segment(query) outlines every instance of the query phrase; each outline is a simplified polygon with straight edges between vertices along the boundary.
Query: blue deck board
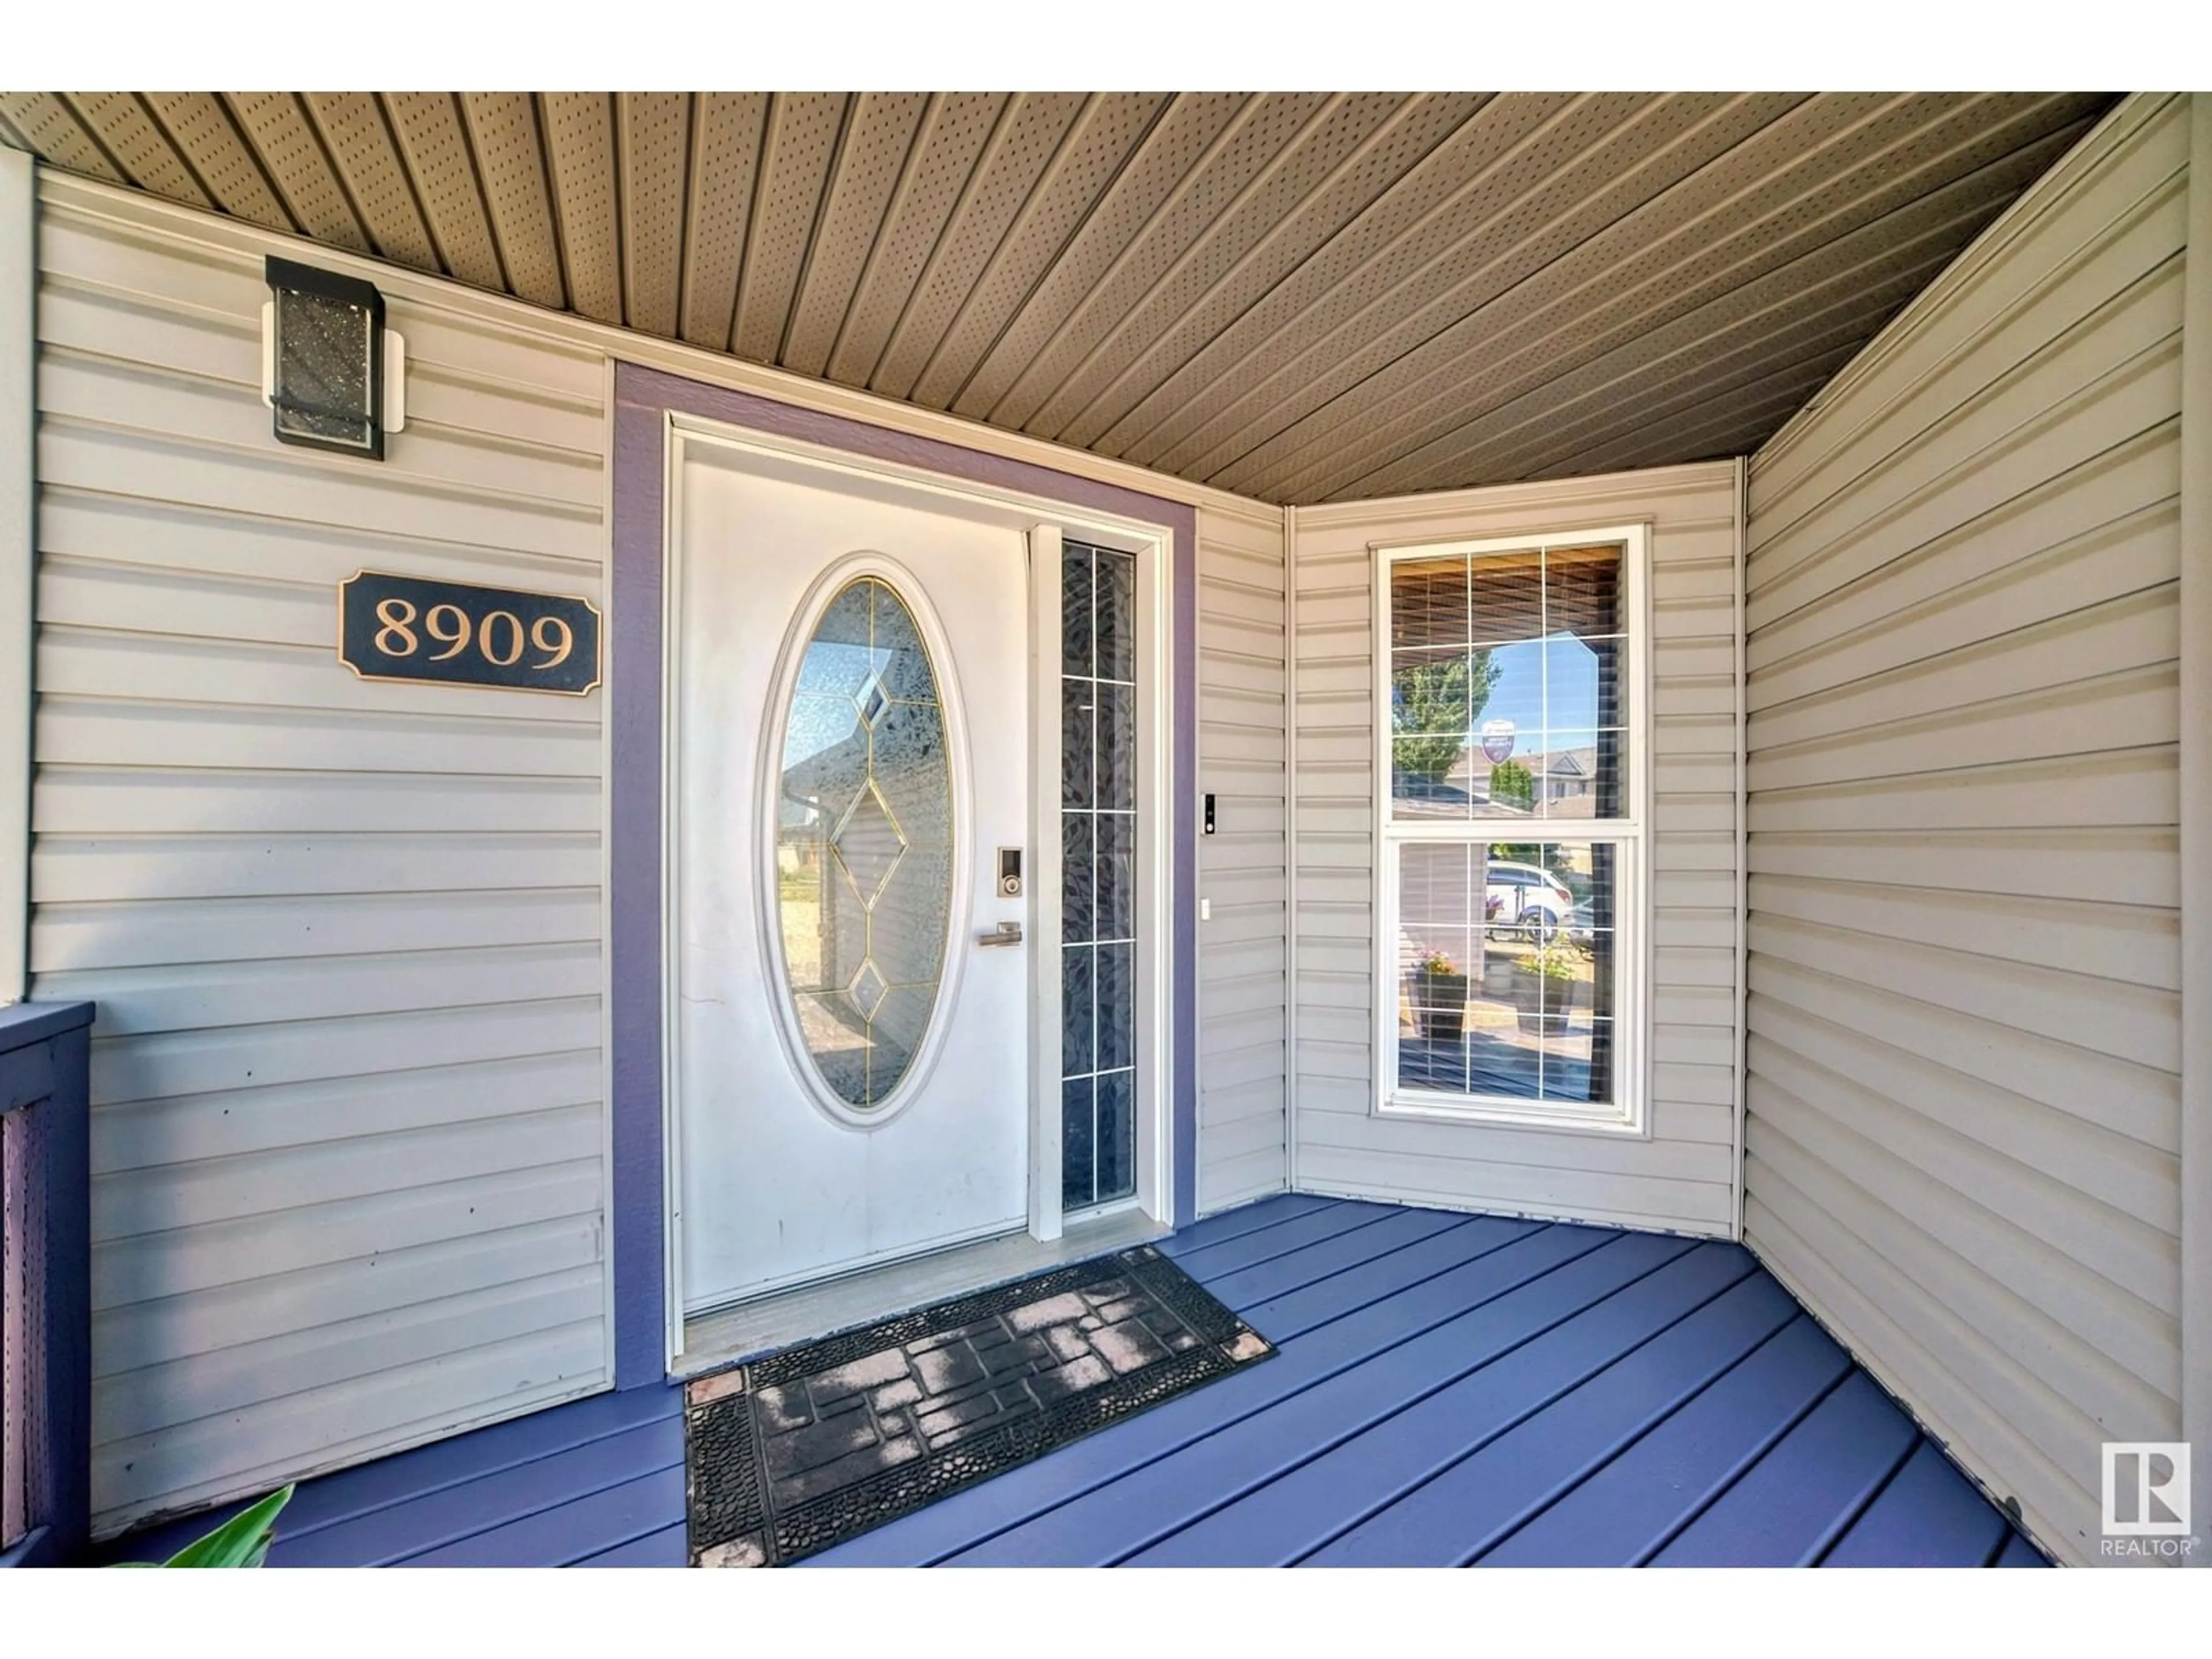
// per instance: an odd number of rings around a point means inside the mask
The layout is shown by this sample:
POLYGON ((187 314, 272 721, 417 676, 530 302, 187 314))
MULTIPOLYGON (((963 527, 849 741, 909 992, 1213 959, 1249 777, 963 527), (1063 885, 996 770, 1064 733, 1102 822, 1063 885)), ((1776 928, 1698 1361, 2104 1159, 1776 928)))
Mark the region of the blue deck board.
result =
MULTIPOLYGON (((647 1389, 592 1395, 300 1483, 283 1516, 272 1560, 283 1565, 303 1538, 398 1504, 462 1488, 477 1480, 658 1420, 674 1425, 681 1412, 679 1395, 671 1389, 647 1389)), ((247 1506, 241 1501, 134 1534, 109 1553, 115 1558, 162 1559, 247 1506)), ((353 1564, 364 1559, 342 1547, 337 1555, 353 1564)))
MULTIPOLYGON (((1289 1565, 1310 1559, 1317 1565, 1332 1565, 1331 1541, 1411 1491, 1461 1455, 1540 1411, 1564 1389, 1617 1357, 1624 1329, 1647 1337, 1667 1328, 1746 1274, 1749 1267, 1727 1249, 1650 1237, 1624 1239, 1531 1288, 1544 1294, 1527 1328, 1508 1332, 1511 1340, 1469 1365, 1436 1370, 1419 1365, 1416 1344, 1407 1344, 1396 1375, 1382 1385, 1389 1411, 1345 1425, 1360 1431, 1261 1485, 1249 1482, 1232 1503, 1146 1551, 1138 1559, 1147 1565, 1289 1565), (1588 1282, 1587 1271, 1605 1271, 1620 1282, 1610 1288, 1588 1282)), ((1331 1402, 1316 1397, 1310 1408, 1324 1412, 1331 1402)))
POLYGON ((1911 1423, 1863 1372, 1854 1371, 1652 1559, 1655 1565, 1812 1565, 1910 1456, 1920 1436, 1911 1423))
POLYGON ((447 1488, 387 1504, 341 1526, 284 1535, 280 1544, 285 1566, 396 1563, 540 1513, 576 1503, 646 1472, 681 1467, 684 1456, 681 1419, 670 1415, 616 1435, 585 1443, 447 1488))
MULTIPOLYGON (((805 1565, 984 1563, 1619 1565, 1658 1563, 2042 1565, 2045 1559, 1753 1260, 1736 1245, 1297 1195, 1265 1200, 1199 1223, 1160 1247, 1278 1345, 1278 1354, 811 1559, 805 1565)), ((596 1395, 303 1483, 281 1527, 270 1564, 682 1565, 686 1558, 680 1393, 672 1385, 596 1395)), ((106 1553, 147 1559, 173 1552, 239 1505, 143 1533, 106 1553)))
POLYGON ((608 1486, 406 1559, 405 1565, 416 1566, 517 1566, 572 1565, 663 1528, 671 1512, 681 1513, 684 1493, 684 1471, 679 1464, 608 1486))
POLYGON ((1182 1252, 1175 1258, 1184 1271, 1205 1283, 1255 1265, 1282 1259, 1309 1246, 1384 1222, 1394 1213, 1394 1206, 1349 1203, 1308 1213, 1278 1224, 1182 1252))
POLYGON ((1206 1218, 1158 1243, 1157 1248, 1172 1258, 1179 1258, 1200 1249, 1259 1230, 1280 1225, 1301 1215, 1338 1207, 1342 1201, 1310 1194, 1283 1194, 1206 1218))
POLYGON ((1474 1438, 1463 1455, 1452 1453, 1450 1434, 1437 1435, 1445 1463, 1432 1477, 1308 1558, 1317 1565, 1463 1565, 1619 1453, 1674 1403, 1718 1377, 1796 1315, 1795 1305, 1771 1279, 1747 1271, 1746 1276, 1579 1384, 1492 1437, 1474 1438))
MULTIPOLYGON (((1376 1303, 1419 1288, 1463 1268, 1467 1263, 1549 1228, 1543 1224, 1479 1216, 1465 1225, 1401 1248, 1309 1285, 1238 1309, 1248 1321, 1278 1343, 1286 1342, 1352 1309, 1376 1303)), ((1565 1229, 1554 1245, 1580 1238, 1577 1248, 1594 1248, 1596 1237, 1565 1229)))
POLYGON ((1810 1318, 1801 1314, 1716 1380, 1685 1401, 1662 1402, 1668 1412, 1649 1431, 1477 1557, 1477 1565, 1639 1565, 1714 1498, 1850 1371, 1850 1360, 1810 1318))
POLYGON ((574 1565, 590 1568, 682 1567, 688 1564, 687 1528, 681 1521, 599 1553, 574 1561, 574 1565))
POLYGON ((2018 1532, 2012 1532, 1990 1565, 1994 1566, 2011 1568, 2046 1566, 2050 1565, 2034 1546, 2018 1532))
POLYGON ((1894 1478, 1822 1559, 1824 1567, 1938 1565, 1991 1558, 2011 1535, 2008 1522, 1932 1443, 1923 1439, 1894 1478))
POLYGON ((1374 1223, 1233 1272, 1206 1277, 1206 1288, 1226 1306, 1241 1312, 1263 1302, 1273 1300, 1376 1259, 1387 1260, 1389 1253, 1468 1224, 1468 1218, 1434 1211, 1396 1210, 1374 1223))

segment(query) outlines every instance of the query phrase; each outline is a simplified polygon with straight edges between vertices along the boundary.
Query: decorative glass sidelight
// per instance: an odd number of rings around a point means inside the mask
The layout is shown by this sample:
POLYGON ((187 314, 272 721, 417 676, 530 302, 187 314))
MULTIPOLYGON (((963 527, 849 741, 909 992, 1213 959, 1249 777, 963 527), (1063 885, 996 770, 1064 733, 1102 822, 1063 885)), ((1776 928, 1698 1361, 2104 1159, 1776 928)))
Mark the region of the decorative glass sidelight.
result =
POLYGON ((1135 557, 1115 550, 1066 543, 1062 574, 1062 775, 1063 1205, 1072 1212, 1133 1195, 1136 1182, 1135 961, 1137 809, 1135 557))
POLYGON ((805 1048, 825 1085, 842 1102, 864 1110, 879 1107, 897 1089, 921 1045, 936 1008, 951 915, 951 771, 936 674, 909 608, 880 577, 863 576, 837 592, 805 647, 783 735, 777 808, 776 895, 786 980, 805 1048))

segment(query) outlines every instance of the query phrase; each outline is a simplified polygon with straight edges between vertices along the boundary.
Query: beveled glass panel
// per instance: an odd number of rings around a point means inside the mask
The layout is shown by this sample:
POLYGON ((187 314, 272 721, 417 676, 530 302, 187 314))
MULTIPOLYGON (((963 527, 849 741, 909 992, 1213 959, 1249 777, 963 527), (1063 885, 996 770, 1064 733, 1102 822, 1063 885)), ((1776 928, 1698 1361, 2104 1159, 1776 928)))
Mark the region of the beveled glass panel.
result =
POLYGON ((945 761, 945 743, 941 713, 934 702, 900 701, 889 703, 877 720, 871 743, 871 775, 885 805, 909 846, 947 846, 951 830, 951 776, 945 761))
POLYGON ((865 1098, 866 1092, 866 1041, 865 1024, 852 1013, 848 1000, 842 991, 799 995, 796 1000, 800 1032, 809 1054, 826 1084, 842 1098, 850 1101, 865 1098))
POLYGON ((885 604, 879 597, 873 608, 872 654, 884 692, 890 699, 933 705, 938 701, 934 675, 925 648, 912 618, 903 605, 896 603, 885 604))
POLYGON ((841 867, 863 904, 871 908, 886 887, 907 848, 906 839, 872 781, 865 787, 833 836, 830 842, 841 867))
POLYGON ((797 911, 801 900, 787 882, 781 893, 786 907, 787 958, 794 988, 830 990, 848 985, 867 956, 868 909, 832 860, 823 866, 817 898, 822 907, 818 939, 821 952, 817 974, 809 977, 799 969, 799 942, 792 938, 792 923, 801 919, 797 911))
POLYGON ((824 841, 851 806, 868 774, 868 740, 852 698, 800 693, 793 698, 782 746, 784 762, 780 787, 780 820, 787 829, 800 828, 824 841))
POLYGON ((876 664, 871 641, 871 600, 868 582, 856 582, 841 590, 828 606, 802 659, 798 684, 799 691, 854 700, 875 672, 876 664))
POLYGON ((943 898, 951 888, 950 856, 942 848, 918 847, 908 850, 893 880, 887 885, 867 916, 868 953, 890 984, 915 987, 933 983, 938 976, 944 941, 943 898))
POLYGON ((777 903, 787 993, 793 997, 801 1042, 822 1080, 841 1101, 863 1109, 879 1105, 897 1088, 923 1042, 936 1009, 951 921, 952 820, 950 757, 934 668, 908 606, 881 579, 861 577, 837 592, 805 647, 783 735, 778 805, 777 903))

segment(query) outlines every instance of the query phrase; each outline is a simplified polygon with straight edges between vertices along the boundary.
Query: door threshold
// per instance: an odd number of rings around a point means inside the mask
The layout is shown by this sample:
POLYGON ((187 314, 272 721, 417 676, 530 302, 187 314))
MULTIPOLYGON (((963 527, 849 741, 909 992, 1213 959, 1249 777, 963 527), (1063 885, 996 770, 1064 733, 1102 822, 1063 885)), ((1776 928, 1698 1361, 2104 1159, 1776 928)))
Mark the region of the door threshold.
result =
POLYGON ((847 1275, 827 1283, 790 1290, 720 1311, 690 1316, 684 1322, 683 1350, 670 1366, 672 1376, 687 1378, 796 1345, 857 1328, 952 1297, 1006 1284, 1062 1264, 1082 1261, 1164 1237, 1173 1230, 1133 1207, 1075 1223, 1057 1241, 1040 1242, 1025 1232, 1007 1235, 847 1275))

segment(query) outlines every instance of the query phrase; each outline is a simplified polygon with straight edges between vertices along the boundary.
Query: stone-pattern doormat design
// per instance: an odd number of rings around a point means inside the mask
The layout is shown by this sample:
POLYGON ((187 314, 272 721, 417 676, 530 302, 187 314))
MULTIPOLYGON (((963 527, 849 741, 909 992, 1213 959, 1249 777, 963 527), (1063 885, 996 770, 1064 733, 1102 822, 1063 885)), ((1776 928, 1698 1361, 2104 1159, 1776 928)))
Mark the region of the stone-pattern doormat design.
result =
POLYGON ((696 1380, 686 1390, 688 1537, 695 1565, 780 1565, 818 1552, 1274 1352, 1269 1344, 1152 1246, 1142 1246, 917 1311, 696 1380))

